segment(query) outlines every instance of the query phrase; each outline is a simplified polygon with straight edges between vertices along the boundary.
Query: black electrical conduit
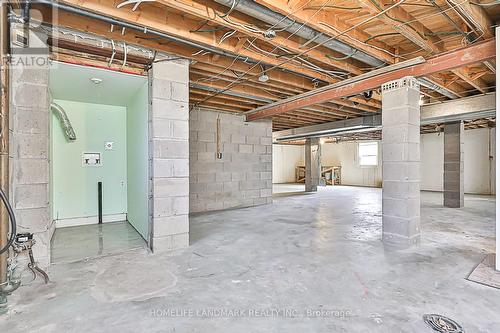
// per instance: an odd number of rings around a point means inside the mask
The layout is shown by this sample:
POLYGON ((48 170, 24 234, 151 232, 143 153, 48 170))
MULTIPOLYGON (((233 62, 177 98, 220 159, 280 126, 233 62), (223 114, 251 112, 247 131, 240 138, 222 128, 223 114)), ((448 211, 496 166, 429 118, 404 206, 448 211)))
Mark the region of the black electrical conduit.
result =
POLYGON ((6 195, 2 189, 0 187, 0 197, 8 213, 11 226, 10 229, 10 235, 9 239, 7 243, 4 247, 0 249, 0 254, 2 254, 8 250, 9 248, 14 242, 16 236, 17 228, 17 224, 14 213, 12 207, 9 202, 6 195))

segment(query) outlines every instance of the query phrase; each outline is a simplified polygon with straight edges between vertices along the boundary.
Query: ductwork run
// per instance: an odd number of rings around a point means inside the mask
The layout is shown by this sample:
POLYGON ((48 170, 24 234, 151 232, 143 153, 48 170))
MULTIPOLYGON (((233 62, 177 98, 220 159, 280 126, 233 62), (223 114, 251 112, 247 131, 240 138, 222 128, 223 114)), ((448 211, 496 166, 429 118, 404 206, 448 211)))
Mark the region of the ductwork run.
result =
POLYGON ((330 38, 322 33, 307 26, 290 19, 283 15, 273 11, 266 7, 256 3, 251 0, 236 0, 236 4, 233 0, 214 0, 220 4, 232 8, 274 26, 276 30, 282 29, 295 35, 303 38, 307 40, 313 40, 317 44, 325 43, 323 46, 353 58, 374 67, 384 66, 386 63, 364 52, 354 48, 340 41, 334 39, 330 40, 330 38))
POLYGON ((75 141, 76 139, 76 135, 69 119, 64 109, 59 105, 53 102, 52 102, 50 106, 52 110, 58 119, 66 137, 69 141, 75 141))
POLYGON ((437 92, 451 99, 455 99, 459 97, 449 91, 435 84, 426 78, 418 78, 419 83, 423 86, 429 89, 437 92))
MULTIPOLYGON (((386 63, 366 53, 337 40, 330 40, 330 38, 322 33, 307 26, 292 20, 283 15, 273 11, 251 0, 214 0, 220 4, 232 8, 250 16, 274 26, 277 30, 282 29, 288 32, 318 44, 325 43, 323 46, 332 50, 346 55, 374 67, 383 67, 386 63)), ((454 94, 443 88, 436 85, 427 79, 423 78, 417 79, 422 85, 443 95, 451 99, 458 98, 454 94)))

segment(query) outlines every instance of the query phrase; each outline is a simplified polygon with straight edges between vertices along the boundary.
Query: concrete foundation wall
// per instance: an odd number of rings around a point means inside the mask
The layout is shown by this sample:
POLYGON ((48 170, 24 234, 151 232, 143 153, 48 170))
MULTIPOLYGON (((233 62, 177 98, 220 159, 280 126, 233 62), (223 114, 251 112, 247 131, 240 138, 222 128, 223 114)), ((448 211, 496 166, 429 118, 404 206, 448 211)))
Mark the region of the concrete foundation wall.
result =
POLYGON ((295 168, 298 166, 304 166, 305 162, 304 158, 305 156, 304 145, 287 145, 273 144, 273 166, 272 164, 273 171, 273 183, 291 183, 295 182, 295 168))
POLYGON ((10 199, 14 209, 18 225, 17 233, 28 232, 34 233, 36 244, 33 249, 35 257, 41 267, 48 267, 50 260, 50 240, 55 228, 50 215, 49 198, 49 111, 50 98, 48 88, 49 80, 49 67, 24 68, 20 66, 11 66, 10 75, 11 88, 10 101, 10 199))
POLYGON ((243 116, 206 110, 192 110, 189 115, 190 135, 189 143, 190 181, 190 212, 202 212, 237 207, 253 206, 272 202, 272 124, 270 120, 266 120, 247 123, 243 116), (217 159, 217 137, 222 155, 222 159, 217 159), (217 119, 220 119, 219 135, 217 135, 217 119))
MULTIPOLYGON (((494 129, 473 129, 464 131, 464 189, 465 193, 478 194, 494 194, 495 188, 495 148, 494 150, 495 138, 494 129)), ((444 134, 428 134, 422 135, 421 174, 421 190, 443 191, 444 153, 444 134)))
MULTIPOLYGON (((495 194, 495 128, 489 129, 474 129, 465 131, 464 166, 465 179, 464 181, 465 193, 476 194, 495 194)), ((375 167, 359 167, 357 160, 357 142, 343 142, 339 143, 325 143, 322 148, 322 165, 342 165, 342 185, 381 187, 382 178, 381 161, 381 149, 379 145, 379 165, 375 167)), ((444 148, 443 133, 439 134, 421 134, 421 190, 436 191, 443 191, 443 164, 444 148)), ((296 153, 288 150, 279 150, 275 149, 273 159, 274 163, 283 166, 278 168, 273 165, 273 179, 284 179, 286 175, 294 174, 294 161, 296 161, 296 153)))

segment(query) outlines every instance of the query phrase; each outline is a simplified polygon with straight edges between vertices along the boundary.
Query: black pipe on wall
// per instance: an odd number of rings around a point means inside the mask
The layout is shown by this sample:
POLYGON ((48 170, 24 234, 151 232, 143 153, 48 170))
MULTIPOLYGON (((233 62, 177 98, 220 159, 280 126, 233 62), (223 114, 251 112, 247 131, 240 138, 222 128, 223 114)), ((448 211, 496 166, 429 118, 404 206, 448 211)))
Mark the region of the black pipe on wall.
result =
POLYGON ((102 224, 102 187, 102 182, 98 182, 98 223, 101 224, 102 224))

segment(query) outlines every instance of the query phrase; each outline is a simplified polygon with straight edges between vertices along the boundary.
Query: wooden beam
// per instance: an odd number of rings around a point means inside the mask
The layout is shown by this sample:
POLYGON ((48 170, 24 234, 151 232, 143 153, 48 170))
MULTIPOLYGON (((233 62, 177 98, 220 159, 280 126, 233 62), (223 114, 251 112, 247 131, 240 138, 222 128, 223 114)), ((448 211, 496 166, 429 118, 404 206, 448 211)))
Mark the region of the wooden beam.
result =
MULTIPOLYGON (((201 49, 205 46, 222 50, 229 53, 237 55, 236 46, 231 39, 222 40, 223 33, 218 32, 201 34, 193 32, 200 24, 186 16, 179 15, 174 12, 144 3, 134 12, 127 8, 116 8, 116 2, 112 1, 86 0, 88 1, 74 0, 64 0, 63 3, 71 5, 75 7, 109 16, 127 22, 139 25, 145 28, 160 31, 168 35, 183 39, 190 40, 201 45, 201 49)), ((327 75, 290 62, 283 64, 283 60, 268 56, 242 48, 238 53, 243 57, 247 57, 256 61, 261 61, 265 64, 278 66, 294 72, 331 83, 339 81, 327 75)))
MULTIPOLYGON (((441 39, 434 35, 431 30, 426 27, 413 16, 400 7, 395 7, 384 15, 379 16, 378 19, 391 27, 412 42, 421 48, 431 53, 440 53, 445 50, 441 39), (412 22, 409 24, 402 24, 402 22, 412 22)), ((480 79, 473 79, 470 77, 465 69, 456 69, 452 72, 461 78, 469 84, 483 93, 486 92, 487 83, 480 79)), ((374 14, 378 14, 385 9, 383 4, 384 3, 378 0, 359 0, 362 5, 374 14)))
MULTIPOLYGON (((214 2, 205 2, 202 4, 196 1, 176 0, 157 0, 157 2, 167 6, 189 14, 204 20, 208 20, 226 28, 235 30, 247 36, 270 44, 274 46, 280 46, 294 53, 299 53, 303 51, 301 44, 294 39, 289 37, 287 33, 283 34, 278 32, 274 38, 265 38, 263 34, 250 32, 245 26, 254 26, 255 19, 247 17, 235 11, 231 13, 230 20, 226 20, 221 17, 224 12, 227 12, 227 7, 221 6, 214 2)), ((329 66, 333 66, 339 69, 358 75, 362 73, 360 69, 352 64, 348 61, 341 61, 332 59, 319 49, 315 49, 307 53, 307 57, 329 66)), ((241 44, 239 48, 241 51, 241 44)))
MULTIPOLYGON (((205 66, 213 66, 214 75, 222 73, 232 73, 231 70, 242 72, 249 71, 249 74, 257 74, 260 69, 256 67, 252 69, 252 65, 239 60, 235 61, 229 58, 212 54, 195 54, 198 50, 191 47, 170 42, 160 38, 155 38, 142 33, 130 30, 126 30, 123 35, 118 28, 111 32, 109 25, 101 21, 86 19, 80 16, 61 11, 58 15, 56 24, 79 31, 84 31, 115 40, 115 42, 123 42, 138 45, 191 59, 195 61, 193 67, 195 67, 199 64, 205 66)), ((268 72, 271 81, 286 85, 300 92, 316 89, 315 84, 310 79, 277 69, 268 72)), ((352 102, 358 103, 358 109, 365 111, 372 111, 380 108, 380 97, 375 94, 373 99, 367 100, 361 97, 353 97, 348 100, 343 100, 335 101, 335 103, 349 107, 355 107, 352 102)), ((43 7, 38 6, 38 9, 44 11, 43 7)), ((225 87, 219 86, 218 90, 225 87)), ((43 17, 50 17, 48 14, 43 17)), ((48 23, 52 23, 49 19, 48 23)))
MULTIPOLYGON (((327 35, 336 35, 353 27, 343 21, 339 15, 333 15, 326 11, 295 10, 297 9, 290 5, 287 0, 254 0, 258 3, 286 16, 291 19, 301 23, 305 23, 309 26, 327 35)), ((339 40, 353 47, 384 61, 388 63, 394 63, 394 57, 390 54, 394 54, 394 49, 387 45, 378 41, 372 41, 373 46, 363 42, 371 36, 359 29, 353 29, 348 32, 338 37, 339 40)), ((325 6, 328 1, 324 2, 325 6)))
POLYGON ((272 116, 319 103, 322 103, 340 97, 358 93, 379 87, 384 83, 407 76, 414 76, 416 77, 428 75, 432 73, 450 70, 490 59, 495 57, 495 43, 494 38, 486 41, 439 55, 429 59, 423 63, 393 71, 346 85, 339 84, 331 86, 315 93, 315 94, 307 93, 258 109, 253 113, 247 116, 247 121, 255 120, 272 116))
MULTIPOLYGON (((443 50, 443 45, 435 43, 437 40, 425 36, 431 31, 418 21, 401 7, 395 7, 383 15, 378 16, 378 20, 383 22, 423 49, 430 52, 439 52, 443 50), (412 22, 411 24, 403 25, 402 22, 412 22)), ((373 14, 378 14, 385 9, 384 3, 378 0, 359 0, 360 4, 373 14)))
POLYGON ((455 9, 454 10, 461 18, 471 29, 480 31, 479 35, 483 38, 486 39, 490 38, 494 36, 493 27, 493 22, 486 12, 485 9, 479 6, 473 5, 468 1, 446 0, 450 7, 455 9))

